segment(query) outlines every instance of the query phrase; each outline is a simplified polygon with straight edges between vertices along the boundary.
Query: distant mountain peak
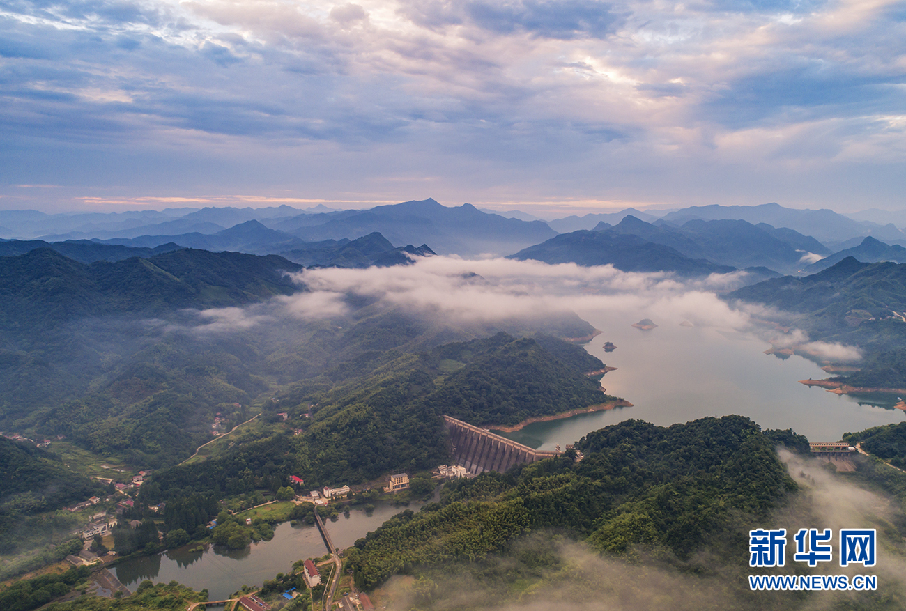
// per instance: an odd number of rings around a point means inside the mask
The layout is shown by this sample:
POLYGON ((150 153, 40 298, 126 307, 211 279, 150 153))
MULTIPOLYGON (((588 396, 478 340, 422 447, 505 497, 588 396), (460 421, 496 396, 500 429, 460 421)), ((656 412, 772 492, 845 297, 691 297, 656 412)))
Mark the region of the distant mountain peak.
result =
POLYGON ((616 227, 637 227, 651 225, 648 223, 631 214, 627 214, 616 227))

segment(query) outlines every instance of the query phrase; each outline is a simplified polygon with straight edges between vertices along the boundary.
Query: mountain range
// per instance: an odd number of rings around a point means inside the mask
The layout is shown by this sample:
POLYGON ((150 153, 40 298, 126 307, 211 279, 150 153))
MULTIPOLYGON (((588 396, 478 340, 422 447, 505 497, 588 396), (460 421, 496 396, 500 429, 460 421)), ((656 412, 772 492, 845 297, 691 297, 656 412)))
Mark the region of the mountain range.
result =
POLYGON ((681 225, 692 219, 709 220, 743 220, 754 224, 765 223, 775 227, 785 227, 813 237, 833 249, 844 248, 854 245, 848 241, 859 240, 868 235, 890 242, 906 241, 906 234, 891 223, 881 224, 855 220, 828 209, 813 210, 785 208, 774 202, 755 206, 725 206, 717 205, 690 207, 668 213, 663 217, 664 221, 681 225))
POLYGON ((870 236, 865 238, 859 245, 842 250, 806 267, 807 272, 814 273, 828 268, 851 256, 862 263, 873 263, 889 261, 899 263, 906 263, 906 248, 899 245, 888 245, 870 236))
POLYGON ((737 220, 706 221, 694 219, 679 227, 661 220, 651 224, 629 214, 615 226, 600 222, 593 231, 582 230, 560 235, 544 243, 523 250, 512 256, 520 260, 533 259, 551 263, 573 262, 582 265, 612 264, 623 271, 672 271, 687 275, 724 273, 738 269, 765 268, 760 271, 770 276, 771 271, 794 273, 817 256, 831 252, 815 239, 789 229, 777 229, 766 224, 757 225, 737 220))
MULTIPOLYGON (((42 235, 51 248, 85 262, 129 257, 128 251, 100 250, 89 247, 85 238, 112 246, 152 249, 133 253, 144 257, 177 246, 209 250, 281 255, 305 265, 363 266, 375 264, 377 243, 347 245, 377 232, 389 243, 381 246, 388 252, 397 245, 429 244, 432 252, 470 257, 516 253, 515 258, 524 257, 526 249, 543 260, 596 261, 634 270, 708 273, 712 267, 679 259, 702 259, 719 267, 756 268, 799 274, 817 270, 850 255, 866 261, 901 258, 898 246, 906 245, 906 234, 892 224, 873 222, 884 218, 881 210, 855 219, 829 210, 788 209, 775 203, 752 206, 694 206, 666 213, 628 208, 618 212, 575 215, 544 222, 517 209, 498 214, 466 204, 447 208, 431 198, 362 210, 333 210, 322 205, 302 211, 285 205, 271 208, 191 208, 104 213, 50 215, 34 211, 0 211, 0 235, 24 237, 42 235), (584 230, 604 231, 615 241, 608 256, 598 244, 596 256, 590 253, 566 255, 562 248, 568 242, 591 244, 585 238, 562 238, 551 244, 544 243, 558 236, 584 230), (637 236, 646 242, 674 249, 666 252, 620 238, 616 234, 637 236), (842 252, 813 267, 808 267, 837 251, 842 252), (664 258, 659 264, 653 260, 662 254, 664 258), (551 249, 561 249, 560 255, 553 255, 551 249), (365 249, 353 256, 355 248, 365 249)), ((11 254, 32 248, 21 240, 16 245, 0 241, 0 252, 11 254)), ((404 262, 419 249, 406 246, 388 261, 404 262)))
POLYGON ((590 266, 611 264, 622 271, 637 272, 671 271, 690 276, 733 272, 736 268, 716 264, 706 260, 687 257, 672 247, 654 243, 636 235, 616 232, 582 230, 559 235, 543 243, 522 250, 510 257, 519 260, 536 260, 550 264, 575 263, 584 266, 590 266))
POLYGON ((506 254, 553 237, 557 233, 542 221, 525 221, 482 212, 470 204, 454 207, 446 207, 431 199, 373 208, 362 211, 348 211, 291 218, 267 224, 271 227, 310 241, 316 240, 352 238, 379 232, 393 244, 410 244, 427 243, 439 254, 457 254, 465 256, 476 256, 484 254, 506 254))

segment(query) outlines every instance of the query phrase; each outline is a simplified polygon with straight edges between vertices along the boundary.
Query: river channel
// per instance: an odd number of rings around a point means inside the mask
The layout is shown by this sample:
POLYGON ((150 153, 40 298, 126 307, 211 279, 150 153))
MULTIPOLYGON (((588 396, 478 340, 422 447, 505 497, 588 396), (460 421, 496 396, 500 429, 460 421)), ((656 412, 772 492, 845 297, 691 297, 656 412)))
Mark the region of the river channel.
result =
MULTIPOLYGON (((296 560, 326 555, 327 549, 316 526, 293 526, 287 522, 276 526, 273 540, 255 543, 243 550, 232 551, 209 545, 204 551, 189 551, 191 546, 151 556, 125 560, 111 570, 125 586, 134 591, 140 582, 147 579, 156 583, 174 580, 197 590, 208 589, 209 600, 224 600, 243 585, 261 585, 265 579, 272 579, 278 572, 289 573, 296 560)), ((359 509, 352 509, 348 518, 341 514, 336 522, 329 520, 325 522, 334 544, 341 548, 351 547, 356 540, 375 530, 390 517, 407 509, 418 510, 421 505, 413 503, 408 507, 396 507, 390 504, 379 504, 371 514, 359 509)))
POLYGON ((584 315, 602 333, 585 347, 589 352, 617 370, 606 374, 601 381, 608 393, 630 400, 634 407, 580 415, 561 420, 533 423, 519 431, 502 435, 534 448, 548 450, 577 441, 588 432, 631 418, 636 418, 664 426, 704 417, 737 414, 748 416, 764 428, 792 429, 814 441, 837 441, 844 433, 904 421, 904 411, 892 408, 897 398, 887 395, 866 395, 855 397, 830 393, 821 388, 802 385, 797 381, 811 378, 823 379, 831 376, 813 362, 797 355, 784 359, 763 353, 771 345, 751 333, 718 328, 680 326, 681 320, 654 320, 658 327, 647 332, 630 326, 640 319, 608 318, 584 315), (618 348, 607 354, 603 346, 608 340, 618 348))

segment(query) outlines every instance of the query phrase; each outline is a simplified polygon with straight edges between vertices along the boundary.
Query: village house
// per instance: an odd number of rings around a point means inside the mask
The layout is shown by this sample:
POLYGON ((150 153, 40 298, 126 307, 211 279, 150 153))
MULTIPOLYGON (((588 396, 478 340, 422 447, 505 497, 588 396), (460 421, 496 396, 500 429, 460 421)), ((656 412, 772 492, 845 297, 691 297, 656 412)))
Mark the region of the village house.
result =
POLYGON ((339 496, 343 496, 349 493, 350 489, 348 485, 345 485, 338 488, 334 488, 324 487, 322 491, 324 497, 329 499, 335 497, 339 496))
POLYGON ((437 470, 440 477, 451 479, 456 479, 466 477, 467 473, 466 468, 459 465, 440 465, 437 470))
POLYGON ((253 595, 251 596, 244 596, 239 599, 239 607, 248 611, 267 611, 271 608, 259 598, 253 595))
POLYGON ((384 489, 388 492, 394 492, 409 488, 409 477, 407 473, 390 474, 389 485, 384 489))
POLYGON ((309 588, 313 588, 321 583, 320 574, 317 568, 310 559, 306 559, 303 565, 304 578, 309 588))

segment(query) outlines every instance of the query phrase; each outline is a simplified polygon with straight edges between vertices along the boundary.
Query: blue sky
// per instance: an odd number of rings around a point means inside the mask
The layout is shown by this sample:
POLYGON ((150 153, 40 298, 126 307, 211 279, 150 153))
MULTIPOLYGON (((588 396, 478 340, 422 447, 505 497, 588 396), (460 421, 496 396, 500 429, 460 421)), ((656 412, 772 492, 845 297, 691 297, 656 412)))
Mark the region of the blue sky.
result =
POLYGON ((488 208, 578 212, 606 208, 778 202, 789 207, 827 207, 842 211, 906 208, 906 3, 877 0, 793 2, 770 0, 696 2, 561 0, 388 0, 359 2, 255 0, 0 0, 0 208, 111 209, 181 205, 342 205, 353 207, 431 197, 451 206, 467 201, 488 208))

